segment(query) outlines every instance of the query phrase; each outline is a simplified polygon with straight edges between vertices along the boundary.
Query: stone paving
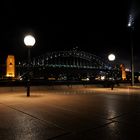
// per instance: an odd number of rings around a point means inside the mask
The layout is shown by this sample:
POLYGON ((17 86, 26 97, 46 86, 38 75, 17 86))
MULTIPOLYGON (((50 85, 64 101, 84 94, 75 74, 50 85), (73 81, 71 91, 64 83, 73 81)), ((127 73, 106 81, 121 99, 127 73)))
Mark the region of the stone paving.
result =
POLYGON ((93 139, 96 140, 131 140, 140 139, 139 128, 140 130, 140 91, 138 87, 137 88, 123 87, 115 88, 112 90, 109 88, 101 88, 89 86, 90 87, 76 86, 71 87, 60 86, 52 87, 35 87, 31 88, 31 96, 26 98, 26 90, 23 86, 22 88, 16 87, 0 88, 0 140, 78 140, 76 139, 85 140, 93 139))

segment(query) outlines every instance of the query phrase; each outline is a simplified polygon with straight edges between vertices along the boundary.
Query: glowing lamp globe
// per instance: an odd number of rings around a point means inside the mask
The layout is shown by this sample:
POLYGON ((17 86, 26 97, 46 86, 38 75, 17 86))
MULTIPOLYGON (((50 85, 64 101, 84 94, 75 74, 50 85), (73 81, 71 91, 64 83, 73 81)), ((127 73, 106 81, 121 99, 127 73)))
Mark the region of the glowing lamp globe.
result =
POLYGON ((24 40, 24 44, 29 47, 30 47, 34 46, 35 42, 35 38, 31 35, 26 35, 28 36, 25 36, 24 40))
POLYGON ((115 55, 113 54, 112 54, 108 55, 109 62, 110 61, 114 61, 115 59, 115 55))

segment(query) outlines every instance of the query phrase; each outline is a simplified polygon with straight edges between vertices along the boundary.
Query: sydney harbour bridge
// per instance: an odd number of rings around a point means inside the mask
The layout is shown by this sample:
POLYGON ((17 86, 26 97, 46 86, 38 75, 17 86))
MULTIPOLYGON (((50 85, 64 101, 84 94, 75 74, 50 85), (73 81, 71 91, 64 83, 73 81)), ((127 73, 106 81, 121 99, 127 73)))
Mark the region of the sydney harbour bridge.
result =
POLYGON ((30 66, 27 61, 20 62, 17 66, 17 73, 23 77, 25 76, 28 71, 29 66, 30 68, 30 74, 32 79, 36 79, 55 80, 59 81, 76 80, 81 80, 85 81, 92 80, 98 80, 113 79, 116 77, 120 77, 120 69, 116 67, 111 66, 110 64, 99 57, 93 54, 87 52, 74 50, 69 50, 71 51, 62 51, 52 52, 46 53, 40 56, 32 58, 30 61, 30 66))

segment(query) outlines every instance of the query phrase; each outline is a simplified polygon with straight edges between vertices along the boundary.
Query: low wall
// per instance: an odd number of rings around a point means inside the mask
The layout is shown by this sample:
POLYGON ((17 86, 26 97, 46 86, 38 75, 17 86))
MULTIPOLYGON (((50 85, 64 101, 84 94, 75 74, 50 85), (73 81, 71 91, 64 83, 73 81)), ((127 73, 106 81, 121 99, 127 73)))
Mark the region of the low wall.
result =
MULTIPOLYGON (((52 86, 31 86, 31 91, 43 91, 56 89, 54 90, 60 90, 65 89, 63 90, 72 89, 85 88, 90 87, 88 88, 93 87, 95 88, 96 87, 100 87, 101 86, 93 85, 85 85, 87 86, 79 85, 74 85, 70 86, 62 85, 56 85, 52 86)), ((8 92, 26 92, 27 88, 24 86, 8 86, 6 87, 0 87, 0 93, 3 92, 1 93, 8 92)))
MULTIPOLYGON (((71 89, 75 90, 73 89, 92 88, 105 88, 101 85, 96 85, 96 84, 94 85, 69 85, 71 86, 63 85, 54 85, 50 86, 46 85, 47 86, 42 85, 44 86, 31 86, 31 91, 43 91, 56 89, 54 90, 60 90, 65 89, 63 90, 71 89)), ((6 86, 8 87, 4 86, 6 87, 0 87, 0 93, 9 92, 26 92, 27 88, 24 86, 6 86)), ((118 86, 113 87, 116 88, 124 88, 129 87, 129 88, 131 87, 130 84, 121 84, 118 86)), ((139 87, 140 89, 140 85, 138 84, 137 84, 132 88, 139 87)))

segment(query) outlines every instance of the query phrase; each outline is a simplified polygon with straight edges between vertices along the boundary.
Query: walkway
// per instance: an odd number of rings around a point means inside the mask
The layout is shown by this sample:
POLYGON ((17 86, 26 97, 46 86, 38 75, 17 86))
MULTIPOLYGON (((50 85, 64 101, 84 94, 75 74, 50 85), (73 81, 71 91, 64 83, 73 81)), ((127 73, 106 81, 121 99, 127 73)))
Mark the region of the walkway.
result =
POLYGON ((91 139, 98 140, 125 140, 140 139, 139 131, 140 125, 140 89, 119 88, 115 88, 113 91, 109 88, 82 87, 77 87, 70 88, 54 87, 50 87, 46 89, 40 88, 42 87, 31 89, 31 97, 26 97, 26 91, 16 89, 15 91, 12 89, 8 90, 3 88, 0 93, 0 139, 3 140, 79 140, 87 140, 91 139))

